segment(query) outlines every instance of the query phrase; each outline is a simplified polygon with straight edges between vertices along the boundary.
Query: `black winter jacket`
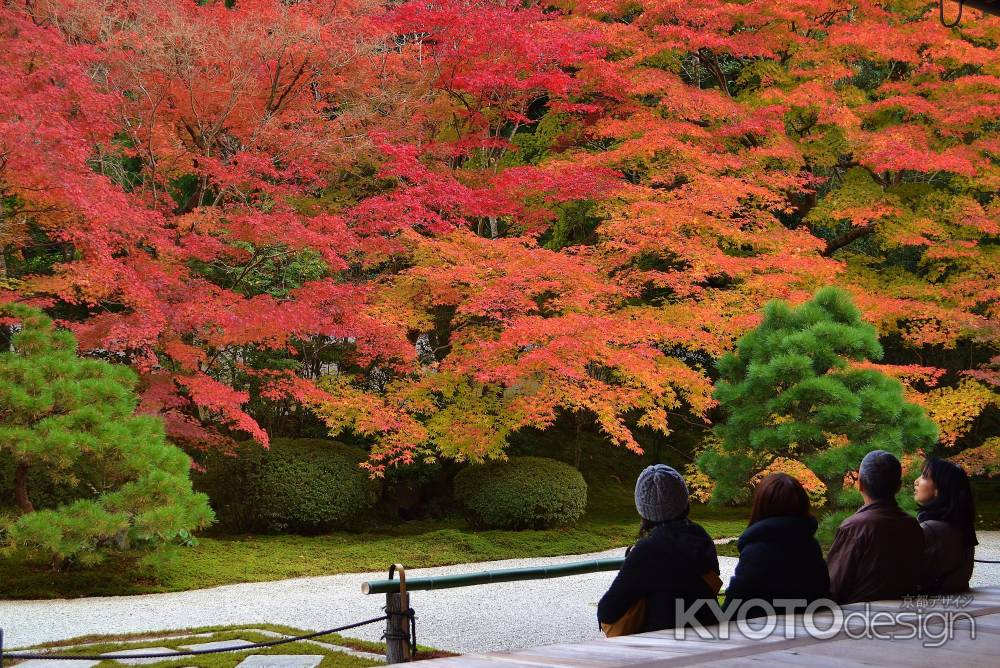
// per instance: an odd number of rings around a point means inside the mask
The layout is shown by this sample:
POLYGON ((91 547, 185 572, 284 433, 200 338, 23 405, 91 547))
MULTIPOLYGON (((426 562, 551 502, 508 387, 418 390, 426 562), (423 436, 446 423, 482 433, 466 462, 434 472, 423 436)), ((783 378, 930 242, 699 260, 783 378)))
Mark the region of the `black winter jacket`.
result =
POLYGON ((942 520, 930 519, 921 522, 925 541, 923 560, 923 594, 953 594, 967 591, 974 567, 974 545, 970 545, 958 527, 942 520))
MULTIPOLYGON (((615 623, 640 599, 646 599, 645 631, 673 628, 675 624, 676 599, 681 599, 686 607, 701 599, 715 599, 715 595, 702 577, 709 571, 719 574, 718 559, 714 543, 702 527, 685 518, 660 523, 646 536, 638 541, 627 554, 624 564, 608 590, 598 603, 598 622, 603 623, 615 623)), ((715 623, 715 615, 705 616, 709 609, 703 605, 697 617, 704 624, 715 623)))
MULTIPOLYGON (((731 605, 735 599, 747 600, 757 598, 772 601, 779 599, 804 599, 808 602, 830 597, 830 584, 828 570, 819 545, 814 536, 817 526, 815 518, 773 517, 760 520, 747 528, 740 537, 737 544, 740 555, 735 572, 726 590, 725 608, 731 605)), ((763 610, 755 608, 753 612, 763 614, 763 610)))

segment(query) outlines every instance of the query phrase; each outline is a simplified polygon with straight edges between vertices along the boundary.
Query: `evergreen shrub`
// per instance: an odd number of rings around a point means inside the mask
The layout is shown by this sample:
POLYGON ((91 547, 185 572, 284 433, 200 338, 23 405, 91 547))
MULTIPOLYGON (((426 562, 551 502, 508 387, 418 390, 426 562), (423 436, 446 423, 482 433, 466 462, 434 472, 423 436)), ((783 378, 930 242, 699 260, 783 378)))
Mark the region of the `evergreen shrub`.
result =
POLYGON ((335 441, 320 439, 280 439, 273 439, 268 449, 252 442, 241 445, 234 456, 213 453, 205 463, 206 471, 196 477, 196 485, 208 494, 222 526, 229 531, 277 533, 285 532, 309 534, 351 526, 377 499, 379 486, 359 464, 367 457, 365 451, 335 441))
POLYGON ((468 466, 455 477, 454 486, 455 498, 465 511, 471 523, 476 527, 495 529, 541 529, 559 526, 572 526, 584 515, 587 503, 587 485, 579 471, 568 464, 551 459, 536 457, 517 457, 509 460, 468 466))

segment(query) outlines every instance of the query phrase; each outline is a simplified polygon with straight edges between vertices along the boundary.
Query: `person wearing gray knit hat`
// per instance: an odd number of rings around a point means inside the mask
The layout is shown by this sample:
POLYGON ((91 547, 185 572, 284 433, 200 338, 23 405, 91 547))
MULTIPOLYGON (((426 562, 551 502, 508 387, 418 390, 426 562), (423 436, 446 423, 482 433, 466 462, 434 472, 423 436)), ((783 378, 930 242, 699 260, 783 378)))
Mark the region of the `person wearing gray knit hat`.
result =
POLYGON ((654 524, 683 517, 689 509, 689 493, 683 478, 677 470, 664 464, 655 464, 647 467, 640 474, 635 485, 635 504, 640 517, 654 524))
MULTIPOLYGON (((670 466, 655 464, 644 469, 638 477, 635 487, 635 505, 641 520, 638 540, 626 551, 624 563, 608 590, 598 603, 598 619, 604 632, 610 636, 673 628, 678 622, 677 611, 689 608, 699 601, 714 601, 722 585, 716 548, 711 538, 704 528, 689 519, 688 489, 681 474, 670 466)), ((696 615, 699 622, 706 625, 717 624, 718 620, 708 606, 703 606, 696 615)))

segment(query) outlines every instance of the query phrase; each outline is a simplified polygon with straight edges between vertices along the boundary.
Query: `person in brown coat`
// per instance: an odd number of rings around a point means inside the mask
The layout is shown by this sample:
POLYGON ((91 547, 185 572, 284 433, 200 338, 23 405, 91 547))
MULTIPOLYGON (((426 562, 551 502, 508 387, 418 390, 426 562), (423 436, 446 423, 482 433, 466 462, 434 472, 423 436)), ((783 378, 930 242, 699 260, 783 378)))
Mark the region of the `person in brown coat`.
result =
POLYGON ((917 520, 899 507, 894 497, 901 487, 901 463, 890 453, 878 449, 867 454, 861 462, 858 483, 865 504, 839 526, 827 559, 833 600, 841 604, 899 598, 917 593, 920 587, 924 546, 924 534, 917 520))
POLYGON ((924 532, 925 542, 923 580, 923 594, 952 594, 967 591, 974 567, 974 550, 978 543, 974 523, 975 515, 971 486, 967 475, 961 467, 947 460, 928 458, 924 464, 921 475, 914 483, 914 497, 919 506, 918 519, 924 532))

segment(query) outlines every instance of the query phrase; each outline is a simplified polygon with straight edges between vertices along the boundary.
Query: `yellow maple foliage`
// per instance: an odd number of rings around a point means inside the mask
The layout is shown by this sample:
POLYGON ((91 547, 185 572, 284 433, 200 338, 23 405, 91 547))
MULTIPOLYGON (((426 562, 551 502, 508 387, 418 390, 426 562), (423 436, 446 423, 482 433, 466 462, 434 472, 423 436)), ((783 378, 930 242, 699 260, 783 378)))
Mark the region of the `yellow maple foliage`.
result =
POLYGON ((755 475, 751 480, 751 487, 755 486, 769 475, 776 473, 784 473, 798 480, 803 486, 809 498, 811 507, 821 507, 825 504, 827 487, 810 468, 801 462, 793 459, 777 457, 769 465, 755 475))
POLYGON ((684 478, 689 491, 689 498, 692 502, 703 503, 707 503, 710 499, 715 486, 715 481, 707 474, 699 469, 696 463, 692 462, 686 465, 684 472, 684 478))
POLYGON ((980 446, 965 450, 950 459, 961 466, 971 475, 984 475, 993 476, 1000 472, 1000 437, 993 437, 988 439, 980 446))
POLYGON ((973 380, 964 380, 958 386, 944 387, 933 390, 926 395, 924 406, 928 414, 940 427, 940 441, 947 446, 954 446, 957 440, 970 428, 977 417, 988 407, 1000 405, 1000 395, 983 384, 973 380))

